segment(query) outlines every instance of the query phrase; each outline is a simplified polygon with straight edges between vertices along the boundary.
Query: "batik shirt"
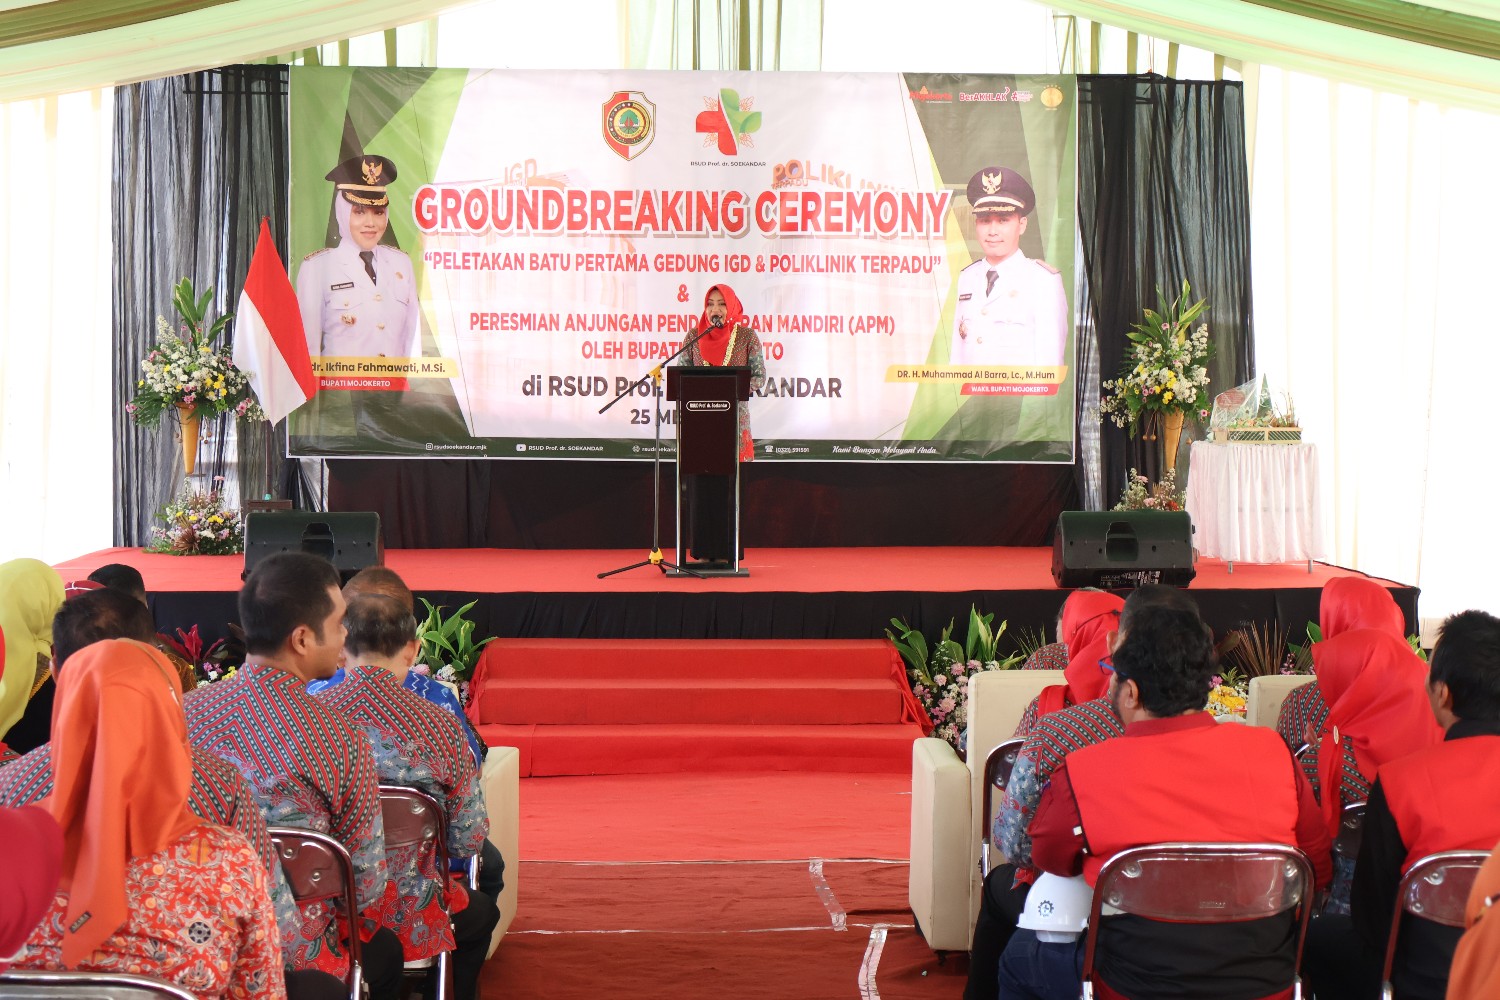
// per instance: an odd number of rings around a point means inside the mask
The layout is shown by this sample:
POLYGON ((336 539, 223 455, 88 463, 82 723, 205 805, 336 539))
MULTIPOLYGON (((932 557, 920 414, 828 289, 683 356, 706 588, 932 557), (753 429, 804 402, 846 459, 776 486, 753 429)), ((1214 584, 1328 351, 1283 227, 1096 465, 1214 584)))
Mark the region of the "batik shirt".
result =
MULTIPOLYGON (((431 677, 416 673, 409 671, 401 686, 453 716, 459 724, 475 760, 476 766, 482 769, 485 749, 465 714, 462 702, 456 693, 444 683, 431 677)), ((346 676, 345 669, 341 668, 328 678, 311 681, 307 686, 308 693, 315 695, 343 682, 346 676)))
MULTIPOLYGON (((1058 642, 1043 646, 1034 651, 1020 669, 1027 670, 1065 670, 1068 664, 1068 652, 1066 644, 1058 642)), ((1038 716, 1039 696, 1033 698, 1024 711, 1013 738, 1024 738, 1028 736, 1035 725, 1038 716)))
MULTIPOLYGON (((367 915, 387 894, 387 874, 377 778, 368 740, 362 731, 306 693, 303 682, 279 669, 248 662, 231 678, 190 693, 184 700, 190 741, 236 767, 254 789, 267 825, 314 830, 332 836, 347 849, 353 862, 358 904, 367 915)), ((299 903, 303 926, 299 943, 287 960, 294 969, 314 968, 342 976, 348 962, 330 902, 299 903)))
POLYGON ((1317 682, 1312 682, 1295 688, 1287 694, 1281 706, 1275 728, 1294 753, 1308 742, 1307 735, 1309 730, 1315 737, 1322 734, 1328 723, 1329 710, 1317 682))
MULTIPOLYGON (((286 951, 296 946, 301 930, 301 919, 273 847, 253 791, 237 770, 212 755, 196 747, 190 747, 191 773, 187 805, 194 814, 209 823, 238 830, 258 854, 268 875, 268 887, 280 935, 280 946, 286 951)), ((52 793, 53 777, 50 744, 45 744, 0 769, 0 806, 18 807, 33 804, 52 793)))
POLYGON ((1036 875, 1032 865, 1029 829, 1042 794, 1054 771, 1070 752, 1123 734, 1124 727, 1107 698, 1100 698, 1045 715, 1037 721, 1019 752, 992 828, 992 840, 1017 870, 1016 882, 1031 882, 1036 875))
MULTIPOLYGON (((434 797, 447 811, 449 853, 456 858, 477 855, 489 828, 473 757, 454 718, 398 684, 394 676, 381 668, 347 665, 344 682, 319 692, 316 697, 368 732, 380 782, 418 789, 434 797)), ((448 880, 437 870, 435 851, 422 851, 415 846, 389 849, 386 862, 398 890, 380 914, 381 923, 398 932, 407 961, 429 957, 454 947, 451 923, 447 913, 448 880)), ((454 909, 462 909, 457 898, 450 902, 454 909)))
MULTIPOLYGON (((125 873, 127 920, 74 970, 141 975, 181 985, 202 1000, 283 1000, 286 996, 276 924, 267 893, 265 874, 257 853, 240 832, 208 824, 196 826, 158 852, 130 860, 125 873)), ((68 894, 59 891, 49 912, 31 935, 14 965, 22 969, 60 970, 68 894)))

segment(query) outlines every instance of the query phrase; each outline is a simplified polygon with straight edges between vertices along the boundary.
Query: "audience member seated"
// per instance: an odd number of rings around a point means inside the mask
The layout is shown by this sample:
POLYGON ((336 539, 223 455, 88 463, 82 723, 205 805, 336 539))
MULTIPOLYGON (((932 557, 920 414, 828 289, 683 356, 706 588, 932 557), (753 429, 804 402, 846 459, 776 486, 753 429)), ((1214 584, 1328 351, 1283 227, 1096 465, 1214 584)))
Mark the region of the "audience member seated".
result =
MULTIPOLYGON (((447 685, 432 677, 409 669, 401 683, 404 688, 445 711, 456 719, 474 757, 476 768, 482 770, 487 750, 467 716, 459 696, 447 685)), ((384 566, 371 566, 360 570, 344 585, 343 594, 347 603, 362 595, 382 595, 397 600, 409 614, 415 615, 415 597, 399 575, 384 566)), ((498 848, 486 839, 482 846, 478 887, 494 900, 503 892, 505 862, 498 848)), ((331 678, 310 682, 308 692, 316 694, 343 681, 344 673, 342 667, 331 678)), ((455 870, 464 870, 466 862, 455 861, 455 870)))
POLYGON ((1060 613, 1057 636, 1066 649, 1065 684, 1047 687, 1026 708, 1014 736, 1022 739, 1029 735, 1038 718, 1071 706, 1083 704, 1102 696, 1109 682, 1109 675, 1098 663, 1108 652, 1108 636, 1116 631, 1124 601, 1116 595, 1092 589, 1074 591, 1066 600, 1060 613))
MULTIPOLYGON (((998 965, 1002 952, 1016 928, 1030 886, 1037 874, 1031 863, 1031 845, 1028 829, 1041 796, 1055 769, 1071 751, 1123 734, 1124 728, 1108 699, 1102 696, 1043 716, 1037 721, 1020 750, 994 823, 992 840, 1004 854, 1008 863, 994 867, 985 880, 981 906, 974 934, 965 1000, 990 1000, 998 996, 998 965)), ((1116 631, 1105 634, 1103 646, 1085 652, 1096 664, 1119 644, 1141 607, 1160 604, 1197 614, 1196 605, 1187 593, 1176 588, 1152 585, 1136 589, 1123 604, 1116 631)), ((1099 591, 1080 592, 1097 595, 1099 591)))
MULTIPOLYGON (((1092 888, 1103 863, 1122 850, 1162 842, 1273 843, 1300 847, 1311 858, 1320 887, 1330 879, 1329 835, 1309 786, 1275 732, 1250 726, 1219 725, 1204 708, 1216 664, 1212 635, 1195 611, 1152 605, 1139 610, 1114 652, 1109 697, 1126 728, 1123 736, 1072 751, 1053 773, 1031 824, 1031 859, 1037 868, 1065 878, 1082 874, 1092 888)), ((1104 916, 1094 968, 1111 995, 1130 998, 1212 997, 1227 1000, 1282 996, 1294 975, 1296 925, 1291 912, 1274 917, 1232 924, 1186 925, 1122 915, 1104 916)), ((1001 958, 1000 989, 1003 997, 1078 997, 1081 982, 1082 934, 1073 943, 1040 942, 1035 931, 1018 930, 1001 958)))
MULTIPOLYGON (((1432 712, 1445 732, 1444 741, 1379 766, 1369 797, 1351 895, 1351 916, 1320 918, 1310 930, 1304 975, 1321 1000, 1375 996, 1401 877, 1413 863, 1432 853, 1453 850, 1490 850, 1500 838, 1500 657, 1500 619, 1478 610, 1452 615, 1442 626, 1432 657, 1428 694, 1432 712)), ((1460 930, 1407 915, 1402 918, 1393 977, 1396 996, 1405 1000, 1442 1000, 1460 930)))
MULTIPOLYGON (((1387 588, 1373 580, 1357 577, 1338 577, 1324 585, 1320 600, 1319 624, 1322 641, 1330 640, 1352 629, 1374 629, 1405 640, 1405 617, 1387 588)), ((1275 728, 1293 751, 1317 742, 1327 728, 1328 706, 1318 680, 1290 691, 1283 701, 1275 728)))
POLYGON ((38 560, 22 558, 0 564, 0 764, 16 755, 5 742, 12 727, 22 718, 29 700, 49 675, 48 663, 51 653, 51 625, 53 616, 64 599, 63 582, 55 570, 38 560))
POLYGON ((4 971, 51 906, 60 880, 62 845, 61 830, 49 812, 39 807, 27 807, 18 809, 0 808, 0 839, 11 861, 0 866, 0 972, 4 971))
MULTIPOLYGON (((459 726, 452 716, 400 686, 418 654, 414 616, 396 599, 376 593, 353 597, 345 614, 344 681, 315 695, 370 735, 380 782, 414 788, 431 795, 446 808, 449 854, 456 859, 477 855, 489 828, 475 763, 459 726)), ((457 1000, 473 1000, 491 934, 499 916, 494 900, 480 892, 467 893, 434 867, 436 858, 409 847, 387 853, 388 868, 398 890, 380 914, 380 922, 399 934, 407 962, 432 957, 451 949, 457 1000)))
MULTIPOLYGON (((1322 693, 1328 708, 1328 729, 1300 760, 1301 768, 1319 799, 1332 838, 1337 837, 1344 805, 1366 801, 1377 770, 1381 765, 1438 743, 1443 734, 1433 717, 1426 695, 1428 668, 1403 639, 1372 629, 1353 629, 1314 645, 1313 656, 1322 693)), ((1333 889, 1324 913, 1347 913, 1354 861, 1336 857, 1333 889)))
POLYGON ((16 967, 141 974, 179 984, 201 998, 285 998, 278 934, 261 858, 240 832, 203 822, 187 805, 192 771, 177 676, 160 652, 132 640, 106 640, 73 655, 59 679, 54 744, 54 789, 47 806, 62 829, 62 879, 50 910, 30 936, 15 963, 16 967))
MULTIPOLYGON (((303 553, 278 553, 257 564, 241 591, 238 604, 249 658, 233 677, 197 691, 186 702, 189 738, 197 745, 234 765, 258 792, 266 824, 317 830, 344 844, 353 861, 359 905, 367 916, 378 912, 395 888, 388 882, 377 779, 369 741, 362 731, 305 692, 306 681, 332 674, 342 653, 344 604, 336 570, 326 560, 303 553)), ((301 904, 302 934, 290 964, 299 969, 313 968, 342 977, 348 969, 348 954, 329 903, 301 904)), ((363 942, 362 963, 373 1000, 397 1000, 401 984, 402 946, 392 931, 366 919, 357 928, 363 942)))
POLYGON ((1477 875, 1466 906, 1466 930, 1460 940, 1455 953, 1448 981, 1447 1000, 1492 1000, 1500 995, 1500 916, 1494 905, 1500 901, 1500 845, 1497 845, 1477 875))
POLYGON ((100 567, 89 574, 87 579, 110 589, 124 593, 149 607, 146 588, 142 574, 135 568, 129 565, 120 563, 111 563, 100 567))

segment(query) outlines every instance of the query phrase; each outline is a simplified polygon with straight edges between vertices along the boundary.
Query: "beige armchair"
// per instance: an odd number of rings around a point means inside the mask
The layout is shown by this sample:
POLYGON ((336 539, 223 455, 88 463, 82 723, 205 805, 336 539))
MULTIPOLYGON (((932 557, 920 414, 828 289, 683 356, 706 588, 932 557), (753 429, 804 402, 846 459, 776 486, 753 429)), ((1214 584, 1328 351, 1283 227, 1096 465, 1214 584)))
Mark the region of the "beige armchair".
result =
POLYGON ((1246 721, 1252 725, 1275 727, 1282 703, 1291 691, 1314 680, 1311 675, 1267 675, 1252 678, 1249 686, 1246 721))
POLYGON ((1008 671, 981 672, 969 678, 967 698, 969 727, 966 764, 944 740, 929 738, 914 740, 911 816, 909 903, 928 945, 937 951, 968 951, 983 891, 979 862, 984 819, 981 815, 984 763, 992 747, 1012 736, 1028 703, 1045 687, 1066 682, 1061 671, 1008 671))
POLYGON ((488 838, 500 851, 506 865, 504 875, 505 887, 496 901, 500 912, 500 919, 493 933, 487 956, 494 953, 516 913, 520 869, 519 844, 519 781, 520 751, 512 747, 490 747, 480 778, 490 825, 488 838))

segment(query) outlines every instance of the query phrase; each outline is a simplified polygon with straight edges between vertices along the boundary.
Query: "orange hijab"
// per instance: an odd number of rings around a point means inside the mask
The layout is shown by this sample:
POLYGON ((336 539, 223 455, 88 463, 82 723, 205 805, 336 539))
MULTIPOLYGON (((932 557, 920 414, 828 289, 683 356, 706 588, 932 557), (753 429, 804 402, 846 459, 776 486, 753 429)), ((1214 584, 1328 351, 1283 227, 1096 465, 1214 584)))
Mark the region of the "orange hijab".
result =
POLYGON ((1387 588, 1371 579, 1355 577, 1340 577, 1330 581, 1324 586, 1320 600, 1320 629, 1324 640, 1331 639, 1340 634, 1356 628, 1375 629, 1401 638, 1405 637, 1405 617, 1387 588))
POLYGON ((52 724, 53 792, 44 802, 63 831, 61 890, 69 893, 62 946, 62 965, 73 969, 125 923, 126 915, 125 871, 129 860, 157 852, 201 822, 187 807, 191 767, 179 679, 161 652, 131 640, 106 640, 88 646, 70 658, 58 676, 52 724))
POLYGON ((1061 640, 1068 648, 1068 662, 1065 671, 1067 684, 1050 686, 1042 691, 1038 698, 1038 717, 1101 697, 1108 688, 1110 673, 1098 665, 1108 654, 1108 634, 1117 629, 1124 601, 1114 594, 1092 591, 1076 591, 1066 599, 1059 631, 1061 640))
POLYGON ((1470 893, 1466 908, 1466 921, 1468 928, 1460 940, 1451 966, 1447 994, 1448 1000, 1484 1000, 1500 996, 1500 844, 1480 869, 1470 893))
POLYGON ((1329 707, 1328 731, 1319 742, 1319 794, 1331 834, 1337 830, 1341 808, 1339 791, 1343 766, 1340 743, 1346 739, 1352 744, 1359 772, 1371 781, 1381 765, 1440 742, 1443 734, 1432 712, 1427 694, 1428 667, 1402 639, 1374 629, 1353 629, 1313 646, 1313 656, 1319 687, 1329 707))
POLYGON ((705 307, 696 330, 702 335, 697 342, 698 352, 708 364, 721 366, 727 363, 726 355, 731 333, 735 327, 746 323, 742 305, 735 292, 728 285, 721 284, 710 287, 705 294, 705 307), (713 327, 710 323, 707 310, 708 297, 716 288, 725 300, 727 313, 723 326, 713 327))

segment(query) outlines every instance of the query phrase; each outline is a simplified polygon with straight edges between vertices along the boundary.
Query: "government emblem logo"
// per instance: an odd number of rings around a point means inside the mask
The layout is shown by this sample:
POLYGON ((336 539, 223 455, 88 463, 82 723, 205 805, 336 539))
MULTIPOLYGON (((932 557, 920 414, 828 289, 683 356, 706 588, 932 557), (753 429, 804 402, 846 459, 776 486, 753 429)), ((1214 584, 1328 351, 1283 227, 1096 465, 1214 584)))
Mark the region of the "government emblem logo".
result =
POLYGON ((656 106, 641 92, 618 91, 603 104, 602 119, 602 133, 607 145, 628 162, 649 148, 654 136, 656 106))

